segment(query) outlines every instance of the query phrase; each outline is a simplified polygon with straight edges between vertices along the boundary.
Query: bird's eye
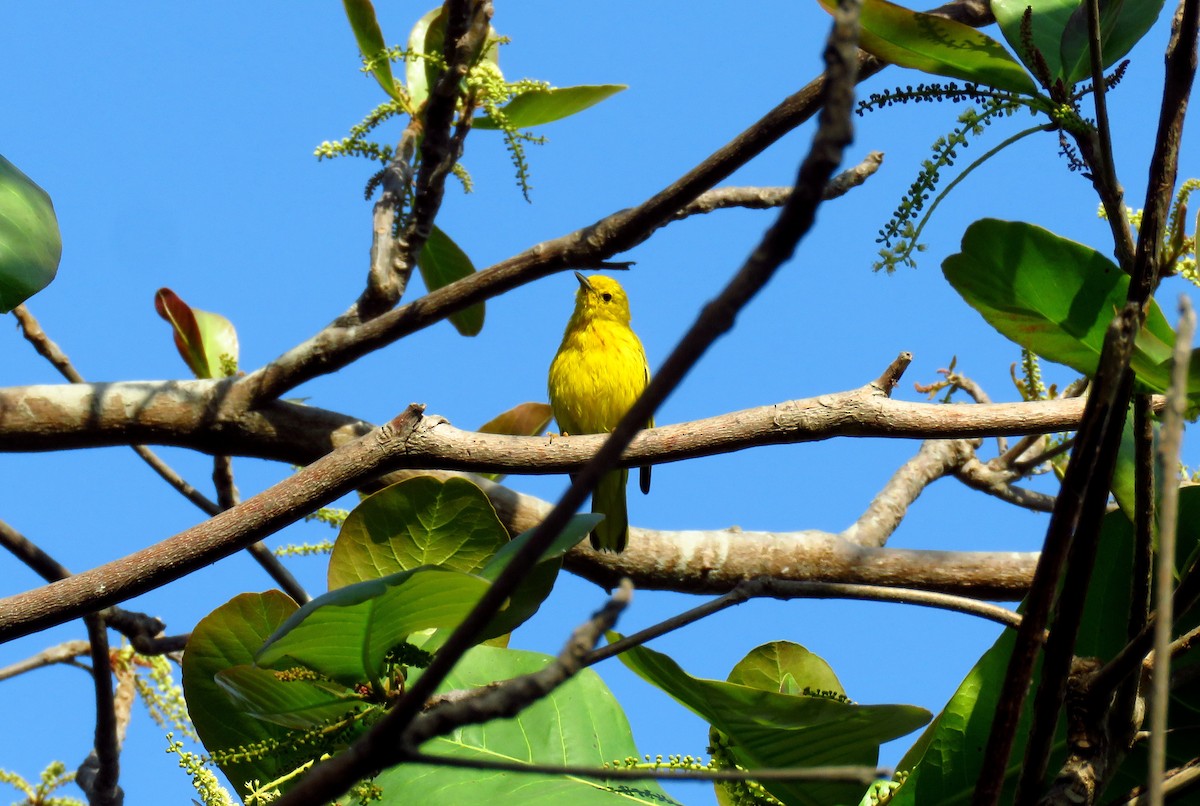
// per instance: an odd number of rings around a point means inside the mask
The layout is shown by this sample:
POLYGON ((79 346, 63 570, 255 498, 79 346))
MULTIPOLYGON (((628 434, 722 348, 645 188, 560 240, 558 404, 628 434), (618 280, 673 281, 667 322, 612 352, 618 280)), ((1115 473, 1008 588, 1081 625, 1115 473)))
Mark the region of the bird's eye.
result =
POLYGON ((606 292, 601 295, 603 301, 608 302, 612 301, 612 294, 607 292, 606 292))

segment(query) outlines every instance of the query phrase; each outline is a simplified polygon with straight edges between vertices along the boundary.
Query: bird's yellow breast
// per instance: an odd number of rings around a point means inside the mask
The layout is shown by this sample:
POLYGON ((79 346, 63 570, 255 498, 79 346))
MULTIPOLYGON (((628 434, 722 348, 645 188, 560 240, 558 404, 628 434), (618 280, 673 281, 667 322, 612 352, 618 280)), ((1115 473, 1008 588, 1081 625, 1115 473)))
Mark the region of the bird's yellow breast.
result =
POLYGON ((612 320, 595 319, 588 322, 578 322, 568 330, 551 366, 549 376, 549 394, 555 418, 562 430, 569 434, 605 433, 612 430, 644 389, 648 380, 648 366, 640 340, 627 324, 612 320))

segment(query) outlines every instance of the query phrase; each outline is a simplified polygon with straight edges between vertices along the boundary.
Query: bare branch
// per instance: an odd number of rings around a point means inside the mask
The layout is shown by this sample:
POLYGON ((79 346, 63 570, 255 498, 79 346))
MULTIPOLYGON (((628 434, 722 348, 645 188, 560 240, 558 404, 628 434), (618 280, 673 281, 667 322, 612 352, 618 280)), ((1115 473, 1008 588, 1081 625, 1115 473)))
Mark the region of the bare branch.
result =
POLYGON ((467 769, 491 770, 509 772, 567 776, 598 780, 647 780, 740 781, 786 781, 845 782, 868 786, 874 781, 891 777, 893 771, 883 768, 840 766, 805 767, 745 770, 730 769, 694 770, 663 768, 648 769, 632 768, 601 768, 573 766, 529 764, 472 758, 435 755, 415 752, 405 756, 408 762, 467 769))
POLYGON ((991 464, 982 462, 974 455, 955 470, 954 475, 967 486, 1029 510, 1041 512, 1052 512, 1055 500, 1054 496, 1014 486, 1011 482, 1024 476, 1020 471, 998 469, 991 464))
POLYGON ((0 668, 0 681, 10 679, 26 672, 56 664, 68 664, 87 670, 87 667, 74 661, 78 657, 89 654, 91 650, 90 642, 83 640, 71 640, 55 646, 49 647, 34 655, 4 667, 0 668))
POLYGON ((1174 17, 1171 36, 1166 53, 1166 73, 1157 131, 1154 139, 1142 219, 1139 229, 1128 296, 1129 301, 1145 306, 1161 278, 1166 225, 1177 176, 1183 126, 1197 66, 1197 31, 1200 26, 1200 0, 1180 0, 1174 17))
MULTIPOLYGON (((282 589, 298 603, 303 605, 312 599, 294 576, 268 548, 260 541, 247 546, 247 551, 282 589)), ((240 495, 234 481, 232 462, 232 457, 225 455, 216 455, 214 459, 213 481, 218 493, 221 510, 229 509, 240 503, 240 495)))
POLYGON ((1180 315, 1172 360, 1171 384, 1160 436, 1156 470, 1164 480, 1172 480, 1163 485, 1155 582, 1156 620, 1154 634, 1155 660, 1149 704, 1150 737, 1148 767, 1148 796, 1151 806, 1160 806, 1163 798, 1163 775, 1166 765, 1167 716, 1170 691, 1171 634, 1174 621, 1173 598, 1177 527, 1179 486, 1174 480, 1179 463, 1187 398, 1187 385, 1190 353, 1196 325, 1196 320, 1188 297, 1181 294, 1179 306, 1180 315))
POLYGON ((121 806, 124 796, 118 782, 120 767, 121 728, 118 724, 107 633, 103 617, 96 613, 83 617, 88 630, 91 649, 96 718, 93 749, 77 770, 76 782, 88 797, 89 806, 121 806))
MULTIPOLYGON (((169 381, 0 388, 0 451, 44 451, 148 442, 218 453, 306 464, 371 430, 371 424, 346 415, 294 403, 276 402, 215 427, 208 415, 228 386, 224 381, 169 381)), ((1086 403, 1079 398, 978 405, 949 405, 893 400, 876 382, 858 389, 784 402, 645 431, 631 445, 622 464, 633 466, 723 453, 758 445, 801 443, 845 436, 944 439, 1050 433, 1077 429, 1086 403)), ((427 416, 414 434, 410 466, 515 473, 561 473, 579 468, 603 443, 603 435, 522 437, 488 434, 456 429, 441 417, 427 416)), ((1166 399, 1156 395, 1151 402, 1157 411, 1166 399)))
POLYGON ((1019 626, 1021 618, 1014 611, 968 598, 924 591, 878 586, 811 582, 791 582, 765 577, 742 581, 729 593, 592 652, 587 662, 592 665, 726 609, 756 598, 771 598, 784 601, 813 598, 820 599, 829 598, 902 603, 954 611, 987 619, 1009 627, 1019 626))
POLYGON ((868 546, 883 546, 905 517, 908 508, 926 487, 943 476, 954 473, 973 457, 978 442, 963 440, 931 440, 923 443, 917 454, 896 472, 856 522, 842 533, 843 538, 854 544, 868 546))

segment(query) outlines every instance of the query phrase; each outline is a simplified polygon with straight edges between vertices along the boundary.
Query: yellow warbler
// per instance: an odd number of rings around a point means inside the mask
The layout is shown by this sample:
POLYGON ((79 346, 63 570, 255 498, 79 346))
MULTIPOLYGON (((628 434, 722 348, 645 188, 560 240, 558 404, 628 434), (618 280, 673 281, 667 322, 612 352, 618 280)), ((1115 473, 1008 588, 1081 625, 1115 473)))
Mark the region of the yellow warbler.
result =
MULTIPOLYGON (((628 297, 618 282, 601 274, 589 278, 575 271, 580 287, 576 295, 575 309, 567 325, 562 342, 550 366, 548 392, 555 419, 565 434, 590 434, 611 432, 649 382, 649 369, 642 345, 631 327, 628 297)), ((626 468, 606 473, 593 493, 592 512, 605 514, 605 518, 591 534, 591 543, 597 550, 623 552, 628 538, 628 519, 625 494, 628 476, 626 468)), ((650 467, 641 467, 640 483, 643 494, 650 490, 650 467)), ((647 427, 654 427, 652 418, 647 427)))

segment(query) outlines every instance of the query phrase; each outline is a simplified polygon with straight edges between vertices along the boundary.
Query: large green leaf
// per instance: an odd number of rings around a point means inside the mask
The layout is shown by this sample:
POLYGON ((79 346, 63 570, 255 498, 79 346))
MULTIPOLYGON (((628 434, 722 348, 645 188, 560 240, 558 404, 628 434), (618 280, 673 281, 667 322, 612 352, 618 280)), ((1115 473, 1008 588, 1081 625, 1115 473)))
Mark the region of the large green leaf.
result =
POLYGON ((397 91, 389 60, 386 54, 386 43, 382 34, 371 0, 343 0, 345 12, 355 37, 359 49, 364 59, 371 63, 371 73, 387 94, 396 100, 402 100, 402 95, 397 91))
MULTIPOLYGON (((531 128, 568 117, 588 108, 627 88, 627 85, 581 85, 579 86, 535 90, 518 95, 501 110, 508 125, 520 129, 531 128)), ((489 116, 480 116, 473 121, 473 127, 479 129, 498 129, 501 125, 489 116)))
MULTIPOLYGON (((1158 18, 1163 5, 1163 0, 1099 0, 1102 65, 1106 69, 1121 60, 1146 33, 1158 18)), ((1091 76, 1089 38, 1087 18, 1087 3, 1080 3, 1069 19, 1061 39, 1060 50, 1063 74, 1069 85, 1091 76)))
POLYGON ((215 680, 234 702, 239 711, 255 718, 291 729, 304 730, 343 716, 364 703, 353 690, 335 683, 302 679, 287 679, 278 672, 249 664, 241 664, 219 671, 215 676, 215 680))
POLYGON ((155 294, 155 308, 159 315, 172 326, 174 342, 180 355, 197 378, 219 378, 236 374, 239 355, 239 348, 236 330, 230 321, 221 315, 190 307, 169 288, 160 288, 155 294))
POLYGON ((451 478, 444 482, 431 476, 418 476, 387 487, 361 501, 344 522, 330 558, 327 584, 331 590, 355 583, 427 565, 434 565, 467 573, 475 573, 482 569, 499 549, 509 542, 509 536, 487 496, 475 485, 463 479, 451 478))
POLYGON ((285 661, 305 666, 348 686, 366 682, 378 682, 386 654, 413 633, 432 628, 456 626, 485 592, 489 583, 480 577, 435 567, 425 567, 339 588, 306 603, 269 637, 253 660, 258 666, 269 667, 285 661))
MULTIPOLYGON (((1013 644, 1014 631, 1007 629, 973 668, 944 709, 899 763, 898 770, 910 772, 906 780, 888 806, 920 806, 931 803, 947 806, 970 803, 1013 644)), ((1098 541, 1098 551, 1076 647, 1076 656, 1111 659, 1123 646, 1129 607, 1133 543, 1132 526, 1122 513, 1110 513, 1103 521, 1098 541)), ((1180 555, 1192 551, 1200 539, 1200 488, 1181 489, 1180 555)), ((1019 725, 1002 803, 1011 801, 1029 727, 1032 704, 1030 697, 1019 725)), ((1049 769, 1057 769, 1066 751, 1065 739, 1060 731, 1054 745, 1049 769)), ((1173 761, 1177 750, 1168 745, 1173 761)), ((1196 722, 1194 710, 1189 721, 1196 722)), ((1144 774, 1135 780, 1145 781, 1144 774)))
MULTIPOLYGON (((1086 4, 1076 0, 992 0, 991 7, 1005 38, 1021 59, 1032 68, 1034 60, 1025 50, 1022 23, 1026 8, 1031 8, 1032 43, 1041 55, 1050 72, 1050 80, 1062 79, 1069 85, 1089 77, 1091 72, 1086 17, 1086 4)), ((1161 11, 1163 0, 1101 0, 1102 64, 1107 68, 1118 62, 1149 29, 1161 11)))
MULTIPOLYGON (((417 261, 425 285, 431 292, 475 273, 474 265, 464 251, 438 227, 434 225, 417 261)), ((485 303, 479 302, 449 315, 449 320, 462 336, 476 336, 483 327, 485 315, 485 303)))
POLYGON ((5 158, 0 155, 0 313, 7 313, 50 283, 56 274, 61 254, 61 239, 57 221, 49 195, 5 158))
MULTIPOLYGON (((967 25, 943 18, 910 10, 882 0, 864 0, 861 11, 860 48, 886 61, 936 75, 951 77, 1028 95, 1037 95, 1037 86, 1022 66, 996 41, 967 25)), ((831 13, 836 7, 834 0, 820 0, 823 7, 831 13)))
MULTIPOLYGON (((1003 335, 1043 357, 1067 365, 1084 374, 1094 375, 1106 330, 1115 312, 1125 304, 1129 279, 1112 261, 1093 249, 1027 223, 984 219, 972 223, 962 238, 961 252, 950 256, 942 264, 944 275, 958 293, 1003 335)), ((1170 354, 1175 335, 1157 304, 1151 300, 1144 327, 1137 337, 1131 364, 1142 384, 1154 391, 1166 391, 1170 381, 1170 354)), ((1200 392, 1200 354, 1193 353, 1189 392, 1200 392)))
MULTIPOLYGON (((460 758, 597 767, 638 755, 627 720, 614 697, 595 672, 587 668, 515 717, 466 726, 421 745, 424 752, 460 758)), ((385 769, 374 781, 384 790, 382 804, 487 804, 491 806, 586 806, 623 803, 676 804, 655 781, 599 781, 568 776, 506 773, 412 764, 385 769)), ((440 691, 464 690, 541 670, 555 661, 548 655, 478 646, 465 655, 442 685, 440 691)))
MULTIPOLYGON (((255 653, 263 643, 298 607, 292 599, 277 590, 259 594, 242 594, 219 607, 199 622, 191 633, 182 662, 182 684, 190 716, 203 743, 210 752, 255 744, 264 740, 282 740, 290 733, 285 729, 245 714, 215 680, 217 674, 236 666, 252 663, 255 653)), ((263 758, 221 765, 222 771, 243 796, 249 791, 243 784, 250 780, 271 781, 288 770, 283 759, 269 755, 263 758)))
MULTIPOLYGON (((748 768, 829 766, 833 765, 876 765, 880 744, 920 728, 929 721, 930 714, 922 708, 904 705, 859 705, 829 697, 778 693, 778 686, 790 688, 782 674, 773 691, 734 683, 690 677, 668 656, 638 646, 619 655, 630 669, 706 720, 729 739, 738 762, 748 768)), ((858 802, 864 789, 854 784, 781 782, 764 783, 769 792, 787 803, 808 806, 858 802)), ((836 683, 836 676, 804 661, 787 670, 800 689, 814 690, 836 683), (802 679, 812 670, 818 670, 812 680, 802 679)), ((768 674, 763 665, 772 653, 769 649, 738 672, 738 677, 758 683, 768 674)), ((783 660, 799 659, 801 655, 794 653, 783 660)), ((610 642, 620 637, 613 633, 610 642)))

